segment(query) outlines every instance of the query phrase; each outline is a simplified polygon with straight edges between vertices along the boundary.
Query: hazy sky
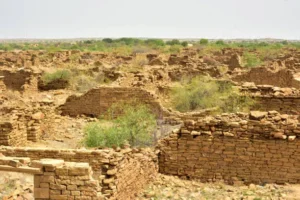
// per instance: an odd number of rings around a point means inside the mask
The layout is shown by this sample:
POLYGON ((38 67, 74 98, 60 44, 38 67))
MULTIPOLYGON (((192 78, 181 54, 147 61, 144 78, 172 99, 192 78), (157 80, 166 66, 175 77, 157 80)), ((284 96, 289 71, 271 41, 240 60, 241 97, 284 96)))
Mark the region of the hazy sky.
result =
POLYGON ((90 37, 152 37, 175 38, 264 38, 300 39, 300 0, 0 0, 0 38, 67 38, 90 37))

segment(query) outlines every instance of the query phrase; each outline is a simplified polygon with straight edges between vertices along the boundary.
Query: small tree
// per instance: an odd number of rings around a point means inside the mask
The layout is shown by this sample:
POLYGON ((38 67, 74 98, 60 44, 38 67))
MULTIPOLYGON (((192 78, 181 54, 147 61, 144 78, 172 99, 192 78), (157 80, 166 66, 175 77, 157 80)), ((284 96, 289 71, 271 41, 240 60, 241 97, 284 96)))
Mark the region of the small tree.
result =
POLYGON ((147 39, 146 41, 145 39, 145 44, 153 46, 164 46, 165 44, 165 42, 161 39, 147 39))
POLYGON ((225 43, 223 40, 218 40, 217 42, 216 40, 216 44, 221 46, 226 44, 225 43))
POLYGON ((104 42, 107 43, 113 43, 113 40, 110 38, 105 38, 101 40, 104 42))
POLYGON ((184 47, 187 47, 188 46, 188 42, 184 41, 180 44, 184 47))
POLYGON ((180 45, 180 41, 178 39, 174 39, 170 41, 165 42, 167 43, 165 44, 172 45, 180 45))
POLYGON ((207 45, 209 43, 208 39, 200 39, 199 43, 202 45, 207 45))
POLYGON ((156 123, 155 116, 152 114, 147 106, 143 105, 134 106, 130 105, 124 105, 123 110, 123 115, 122 115, 115 120, 115 122, 118 126, 119 131, 123 133, 129 142, 132 146, 142 145, 146 145, 150 142, 152 135, 151 135, 156 125, 156 123))

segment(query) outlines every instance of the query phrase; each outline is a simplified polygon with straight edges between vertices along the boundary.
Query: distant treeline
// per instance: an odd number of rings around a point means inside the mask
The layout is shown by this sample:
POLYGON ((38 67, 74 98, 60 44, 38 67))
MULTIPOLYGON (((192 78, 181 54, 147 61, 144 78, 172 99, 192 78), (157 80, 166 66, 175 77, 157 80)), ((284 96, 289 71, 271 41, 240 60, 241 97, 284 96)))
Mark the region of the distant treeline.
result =
POLYGON ((152 50, 163 52, 174 53, 179 52, 181 48, 189 46, 189 44, 199 48, 225 48, 229 47, 236 48, 245 48, 249 49, 268 48, 275 48, 279 49, 285 47, 296 48, 300 48, 300 42, 290 42, 286 41, 276 42, 268 43, 270 42, 255 42, 251 41, 239 42, 226 41, 224 40, 210 41, 207 39, 202 39, 198 41, 181 41, 177 39, 170 40, 154 39, 122 38, 118 39, 105 38, 101 40, 87 40, 68 42, 67 41, 57 42, 46 41, 42 42, 27 42, 17 43, 19 42, 11 43, 6 42, 4 43, 0 43, 0 50, 8 51, 19 50, 44 50, 52 52, 67 50, 93 51, 112 52, 123 53, 127 54, 136 53, 150 52, 152 50))

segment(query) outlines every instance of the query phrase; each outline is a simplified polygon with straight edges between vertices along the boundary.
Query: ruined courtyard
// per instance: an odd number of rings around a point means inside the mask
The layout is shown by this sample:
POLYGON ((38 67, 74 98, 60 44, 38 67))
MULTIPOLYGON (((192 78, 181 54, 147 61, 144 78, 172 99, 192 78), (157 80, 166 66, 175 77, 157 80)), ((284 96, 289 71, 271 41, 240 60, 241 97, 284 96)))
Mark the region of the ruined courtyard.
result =
MULTIPOLYGON (((273 52, 225 45, 212 49, 194 44, 187 47, 183 46, 176 52, 164 52, 156 50, 139 51, 135 50, 129 53, 69 50, 50 51, 42 50, 24 50, 0 51, 0 181, 3 186, 10 178, 18 181, 0 189, 0 199, 80 199, 84 200, 109 199, 129 200, 134 199, 285 199, 300 199, 300 157, 300 144, 299 140, 300 132, 300 49, 284 45, 273 52), (84 144, 88 125, 98 123, 110 127, 114 120, 124 114, 122 109, 124 104, 141 104, 147 107, 155 119, 155 129, 148 133, 152 140, 145 145, 141 143, 90 147, 84 144), (214 84, 210 91, 217 85, 235 89, 237 95, 220 109, 214 104, 210 107, 190 109, 173 105, 181 98, 172 96, 175 88, 184 88, 187 80, 198 78, 214 84), (250 102, 246 109, 242 108, 240 96, 250 102), (259 57, 261 62, 252 63, 253 57, 259 57), (229 111, 230 101, 237 101, 229 111), (112 111, 116 104, 122 107, 112 111), (7 175, 14 172, 20 175, 7 175)), ((229 98, 226 89, 222 98, 229 98)))

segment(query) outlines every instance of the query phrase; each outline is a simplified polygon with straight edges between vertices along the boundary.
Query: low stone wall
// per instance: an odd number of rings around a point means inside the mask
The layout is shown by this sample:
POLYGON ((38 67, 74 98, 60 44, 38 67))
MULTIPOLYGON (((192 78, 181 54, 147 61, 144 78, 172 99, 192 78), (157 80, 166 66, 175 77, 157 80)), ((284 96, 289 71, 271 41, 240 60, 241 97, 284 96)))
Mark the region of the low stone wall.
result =
POLYGON ((106 113, 111 106, 116 103, 124 102, 128 102, 137 100, 139 102, 147 104, 151 108, 153 112, 160 116, 164 113, 166 114, 167 112, 160 104, 157 99, 151 93, 139 88, 119 87, 99 87, 101 88, 96 88, 89 91, 85 94, 81 96, 71 96, 67 99, 65 104, 60 107, 63 115, 77 116, 80 115, 96 116, 97 117, 101 115, 106 113))
POLYGON ((92 175, 92 170, 88 163, 84 163, 66 162, 62 160, 44 159, 39 160, 30 162, 30 159, 24 158, 19 159, 14 157, 0 157, 0 171, 10 171, 34 174, 34 199, 39 200, 52 199, 50 200, 67 199, 71 199, 100 200, 104 199, 104 195, 101 192, 101 188, 99 185, 99 181, 93 179, 91 175, 92 175))
POLYGON ((253 107, 253 109, 261 110, 264 111, 275 110, 283 114, 300 114, 300 90, 295 88, 285 88, 275 87, 271 85, 256 85, 253 83, 246 83, 240 88, 241 92, 244 92, 255 98, 257 102, 253 107))
POLYGON ((275 110, 281 112, 279 113, 288 114, 295 114, 299 115, 300 113, 300 96, 298 97, 259 97, 257 98, 258 104, 253 108, 265 111, 271 110, 275 110))
POLYGON ((3 108, 3 112, 0 112, 2 118, 0 124, 0 145, 13 146, 19 146, 24 145, 27 141, 31 141, 35 142, 41 138, 42 132, 40 127, 42 118, 43 118, 43 114, 39 112, 32 114, 32 111, 29 111, 29 109, 24 110, 20 109, 16 110, 10 110, 10 108, 3 108))
POLYGON ((196 179, 203 181, 218 181, 223 180, 228 183, 237 183, 241 182, 248 183, 300 183, 300 160, 296 157, 300 152, 300 141, 298 137, 300 134, 300 125, 297 116, 281 115, 274 111, 269 112, 253 112, 250 114, 229 114, 213 117, 209 117, 196 120, 186 120, 182 129, 174 131, 167 137, 161 140, 158 146, 160 150, 159 161, 159 170, 161 173, 180 176, 187 178, 196 179))
POLYGON ((21 122, 13 121, 15 122, 9 121, 4 121, 0 122, 0 145, 17 146, 23 144, 27 141, 27 136, 25 124, 21 122))
POLYGON ((247 72, 237 75, 232 77, 232 80, 238 82, 253 82, 257 85, 262 85, 266 84, 267 85, 271 85, 279 87, 289 87, 300 88, 300 81, 298 80, 294 77, 295 71, 287 69, 281 69, 277 71, 272 71, 269 69, 265 67, 255 67, 257 68, 252 68, 247 72))
POLYGON ((0 70, 0 76, 3 78, 1 78, 6 89, 14 90, 22 92, 36 92, 38 89, 37 75, 33 72, 30 70, 23 70, 25 69, 17 70, 9 70, 3 69, 5 70, 0 70))
POLYGON ((101 188, 101 192, 104 196, 119 199, 131 199, 150 181, 156 176, 158 170, 157 161, 157 155, 149 149, 132 149, 130 148, 120 149, 116 151, 110 149, 106 150, 63 150, 51 149, 29 148, 24 148, 0 147, 0 153, 6 156, 21 157, 27 157, 33 160, 38 160, 46 158, 57 159, 61 159, 67 162, 75 162, 77 163, 82 162, 89 163, 94 173, 93 174, 94 179, 98 181, 101 188))

